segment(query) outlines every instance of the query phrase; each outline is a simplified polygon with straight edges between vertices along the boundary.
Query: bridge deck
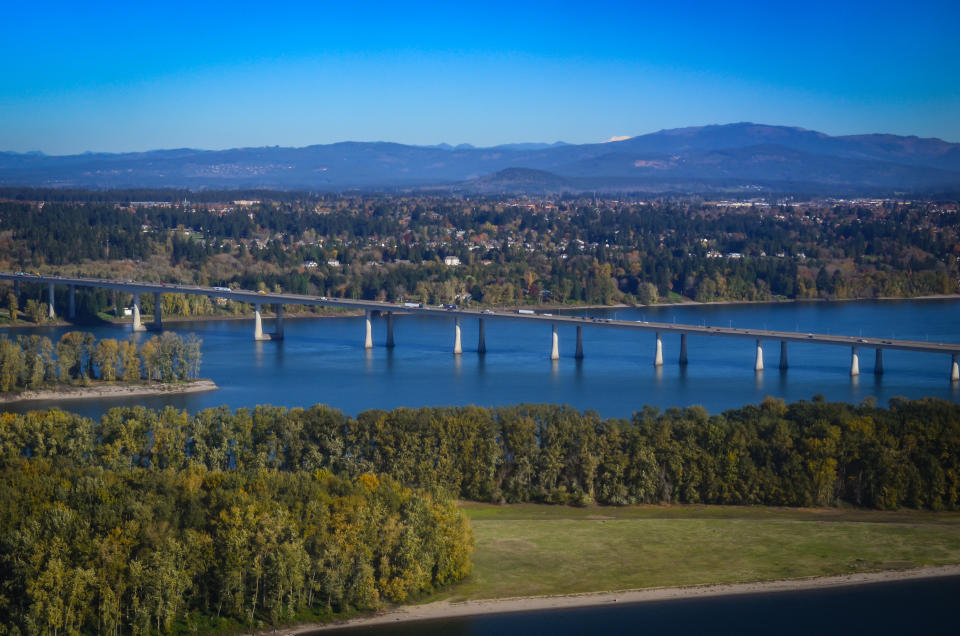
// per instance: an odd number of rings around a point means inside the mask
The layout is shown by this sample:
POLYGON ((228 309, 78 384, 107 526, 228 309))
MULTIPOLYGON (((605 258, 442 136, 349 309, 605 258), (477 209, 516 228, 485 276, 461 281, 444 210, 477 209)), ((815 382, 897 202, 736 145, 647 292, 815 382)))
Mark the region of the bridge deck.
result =
POLYGON ((698 325, 634 321, 558 315, 522 314, 511 311, 432 307, 410 307, 388 302, 321 297, 286 293, 259 292, 243 290, 223 291, 201 286, 146 282, 52 276, 43 276, 0 272, 0 280, 20 281, 24 283, 67 285, 113 289, 129 293, 177 293, 218 297, 254 304, 291 304, 338 307, 387 312, 397 312, 444 317, 468 317, 535 322, 550 324, 622 329, 653 332, 719 337, 729 337, 770 341, 802 342, 816 344, 912 351, 960 355, 960 343, 932 342, 874 337, 864 337, 698 325))

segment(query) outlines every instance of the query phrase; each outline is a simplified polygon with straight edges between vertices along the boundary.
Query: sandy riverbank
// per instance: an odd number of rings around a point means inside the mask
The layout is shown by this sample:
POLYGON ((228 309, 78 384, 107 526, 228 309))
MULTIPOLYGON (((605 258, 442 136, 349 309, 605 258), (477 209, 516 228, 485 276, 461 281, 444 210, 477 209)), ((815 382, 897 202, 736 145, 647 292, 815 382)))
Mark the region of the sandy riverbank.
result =
POLYGON ((795 591, 949 576, 960 576, 960 565, 862 573, 809 578, 741 583, 702 585, 535 597, 498 599, 455 602, 442 601, 420 605, 396 607, 371 615, 328 624, 302 625, 255 633, 261 636, 297 636, 315 631, 456 617, 606 605, 614 603, 634 603, 748 594, 795 591))
POLYGON ((6 394, 0 395, 0 404, 6 404, 31 401, 50 401, 158 395, 203 392, 216 390, 220 388, 210 379, 200 379, 182 383, 120 384, 106 384, 87 386, 66 386, 56 389, 32 391, 27 391, 17 394, 6 394))

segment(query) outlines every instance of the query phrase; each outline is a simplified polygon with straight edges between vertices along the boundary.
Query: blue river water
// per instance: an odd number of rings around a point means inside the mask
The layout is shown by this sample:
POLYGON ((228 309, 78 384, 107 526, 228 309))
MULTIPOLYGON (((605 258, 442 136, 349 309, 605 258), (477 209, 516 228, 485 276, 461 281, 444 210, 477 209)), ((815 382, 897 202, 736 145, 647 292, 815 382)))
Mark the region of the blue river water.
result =
MULTIPOLYGON (((215 380, 221 390, 207 393, 170 396, 61 401, 56 406, 93 416, 120 404, 169 405, 192 412, 225 404, 234 408, 259 404, 298 406, 327 403, 352 415, 366 409, 434 405, 499 405, 526 402, 565 403, 606 416, 627 417, 646 404, 664 407, 700 404, 712 412, 760 401, 768 395, 795 401, 822 394, 829 400, 859 402, 871 396, 881 404, 895 396, 931 396, 960 401, 960 387, 949 381, 950 356, 885 350, 883 376, 873 374, 874 352, 868 348, 860 351, 861 376, 851 378, 849 348, 814 344, 790 344, 788 371, 778 370, 779 342, 765 343, 765 372, 754 372, 755 348, 753 340, 689 336, 687 367, 678 365, 679 336, 664 336, 664 367, 653 367, 654 335, 630 331, 584 327, 585 360, 574 359, 574 327, 560 327, 560 361, 550 362, 550 327, 509 321, 486 320, 486 355, 476 354, 477 321, 463 321, 463 356, 453 356, 453 320, 399 314, 395 319, 396 348, 384 348, 384 319, 374 318, 374 350, 362 349, 363 321, 360 317, 287 319, 283 342, 254 342, 252 320, 169 323, 167 327, 182 334, 194 332, 204 341, 201 375, 215 380)), ((676 306, 636 309, 575 311, 570 313, 627 319, 927 340, 938 342, 960 342, 960 299, 897 301, 821 302, 736 305, 676 306)), ((129 326, 100 325, 82 328, 101 337, 128 338, 129 326)), ((43 333, 55 339, 68 327, 5 330, 13 337, 22 333, 43 333)), ((47 407, 53 403, 31 402, 7 407, 18 411, 47 407)))
POLYGON ((960 577, 938 578, 808 590, 603 606, 571 609, 455 618, 364 627, 355 627, 314 633, 360 636, 568 636, 585 634, 688 635, 760 636, 779 635, 893 635, 957 633, 956 599, 960 597, 960 577))

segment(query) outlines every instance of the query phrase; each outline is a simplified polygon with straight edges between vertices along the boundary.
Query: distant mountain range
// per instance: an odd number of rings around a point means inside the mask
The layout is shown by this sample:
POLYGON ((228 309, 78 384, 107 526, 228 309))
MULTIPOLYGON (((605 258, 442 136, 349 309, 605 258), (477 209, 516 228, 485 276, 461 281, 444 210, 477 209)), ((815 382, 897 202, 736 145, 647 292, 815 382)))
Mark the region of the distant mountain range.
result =
POLYGON ((0 153, 0 185, 45 187, 239 189, 260 188, 322 190, 369 189, 439 189, 464 192, 663 191, 688 192, 717 191, 785 191, 833 193, 960 192, 960 145, 936 139, 879 134, 835 137, 801 128, 738 123, 673 129, 611 142, 581 145, 525 143, 484 148, 462 145, 415 146, 383 142, 348 142, 292 148, 273 147, 243 148, 216 151, 183 149, 127 153, 89 153, 67 156, 48 156, 41 153, 0 153))

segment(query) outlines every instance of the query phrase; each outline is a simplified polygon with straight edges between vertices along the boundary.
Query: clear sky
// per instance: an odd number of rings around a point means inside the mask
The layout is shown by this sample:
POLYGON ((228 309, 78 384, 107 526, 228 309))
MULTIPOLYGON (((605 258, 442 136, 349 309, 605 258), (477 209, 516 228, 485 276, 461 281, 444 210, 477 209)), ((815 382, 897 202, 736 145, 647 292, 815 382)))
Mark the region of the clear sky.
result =
POLYGON ((589 142, 677 127, 741 121, 802 126, 832 134, 883 132, 960 139, 960 0, 743 2, 728 1, 584 2, 285 2, 281 0, 211 4, 203 2, 33 2, 5 2, 0 23, 0 150, 67 153, 184 147, 207 148, 272 145, 295 146, 350 140, 489 145, 523 141, 589 142))

